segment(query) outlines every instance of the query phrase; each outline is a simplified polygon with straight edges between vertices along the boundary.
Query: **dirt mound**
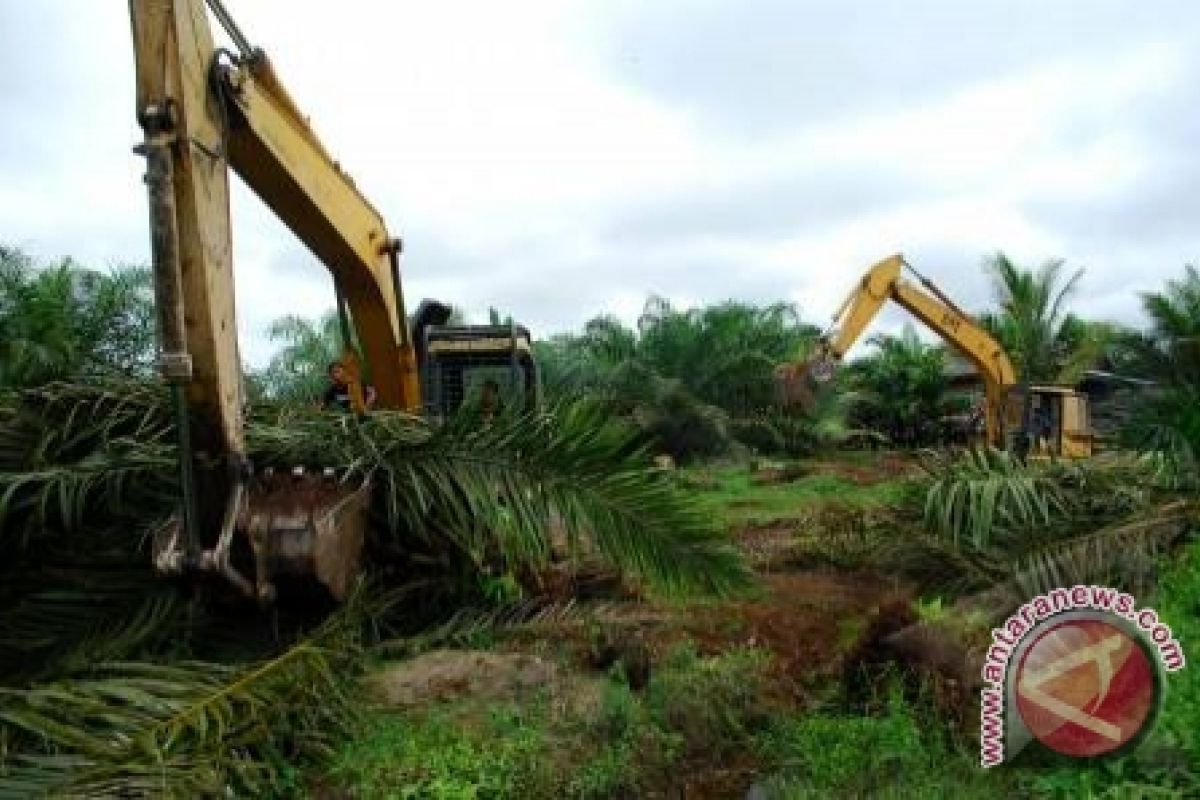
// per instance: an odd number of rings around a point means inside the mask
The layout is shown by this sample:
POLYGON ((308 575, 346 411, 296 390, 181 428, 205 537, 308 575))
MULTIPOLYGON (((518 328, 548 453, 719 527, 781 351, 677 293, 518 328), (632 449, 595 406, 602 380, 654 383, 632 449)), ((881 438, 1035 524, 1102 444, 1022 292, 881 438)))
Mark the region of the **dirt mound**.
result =
POLYGON ((807 463, 809 474, 834 476, 861 485, 871 485, 921 475, 922 471, 919 463, 911 454, 882 452, 872 460, 859 463, 853 463, 843 460, 820 460, 807 463))
POLYGON ((509 699, 528 695, 559 679, 558 666, 532 655, 458 650, 436 650, 389 666, 369 676, 366 681, 368 690, 375 699, 385 704, 403 708, 467 696, 490 700, 509 699))
POLYGON ((811 569, 819 567, 832 567, 852 572, 872 563, 872 558, 881 543, 894 539, 897 527, 907 523, 901 513, 890 507, 862 507, 834 500, 799 508, 794 516, 764 523, 754 523, 743 526, 734 531, 734 541, 756 569, 767 573, 788 569, 811 569))
POLYGON ((796 464, 786 464, 782 465, 768 464, 753 468, 750 475, 751 483, 757 485, 775 485, 794 482, 802 479, 811 474, 811 469, 808 465, 796 464))
POLYGON ((764 572, 771 572, 774 567, 788 565, 794 553, 797 525, 795 521, 781 521, 762 524, 746 526, 735 532, 735 543, 746 555, 752 566, 764 572))

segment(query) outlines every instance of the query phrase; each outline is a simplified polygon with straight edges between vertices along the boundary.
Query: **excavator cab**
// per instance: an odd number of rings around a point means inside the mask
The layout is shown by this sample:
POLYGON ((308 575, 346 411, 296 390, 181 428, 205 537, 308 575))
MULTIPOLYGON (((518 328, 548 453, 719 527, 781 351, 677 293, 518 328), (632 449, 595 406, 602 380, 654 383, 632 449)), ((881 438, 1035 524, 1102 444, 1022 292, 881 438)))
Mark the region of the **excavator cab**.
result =
MULTIPOLYGON (((1029 442, 1029 457, 1036 459, 1070 459, 1089 458, 1093 453, 1093 441, 1087 395, 1068 386, 1037 385, 1029 387, 1030 401, 1028 432, 1029 442)), ((1024 393, 1020 387, 1012 387, 1005 403, 1005 430, 1019 432, 1024 429, 1025 410, 1024 393)))
POLYGON ((526 411, 535 410, 540 402, 540 385, 529 332, 525 327, 516 325, 476 326, 441 326, 429 326, 424 330, 422 376, 423 401, 427 415, 435 419, 444 419, 464 407, 479 403, 489 384, 497 391, 499 409, 526 411))

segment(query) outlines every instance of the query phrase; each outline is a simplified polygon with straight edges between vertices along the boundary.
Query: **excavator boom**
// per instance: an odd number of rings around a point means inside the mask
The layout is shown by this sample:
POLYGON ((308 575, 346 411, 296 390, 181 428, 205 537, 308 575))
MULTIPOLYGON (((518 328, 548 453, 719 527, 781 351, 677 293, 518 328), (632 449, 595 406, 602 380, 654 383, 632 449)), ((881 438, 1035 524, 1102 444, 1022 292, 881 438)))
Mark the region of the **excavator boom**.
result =
MULTIPOLYGON (((262 50, 246 50, 235 56, 214 47, 203 0, 129 0, 137 68, 137 112, 144 129, 150 124, 170 146, 176 210, 175 221, 182 291, 175 304, 186 303, 187 330, 180 348, 191 354, 194 372, 189 384, 189 400, 199 417, 213 421, 227 450, 240 450, 240 376, 234 308, 227 166, 233 169, 327 267, 348 306, 369 363, 380 406, 418 411, 421 401, 414 351, 406 323, 398 269, 400 245, 389 233, 382 218, 332 159, 280 81, 262 50)), ((207 0, 229 26, 233 22, 218 1, 207 0)), ((234 40, 249 48, 244 36, 234 27, 234 40)))
POLYGON ((831 375, 833 368, 857 342, 886 302, 892 300, 930 328, 974 366, 985 388, 984 424, 987 443, 1003 449, 1009 442, 1009 432, 1020 432, 1016 440, 1025 449, 1033 438, 1039 449, 1038 457, 1087 458, 1093 451, 1087 396, 1069 387, 1019 385, 1013 363, 999 342, 897 253, 873 265, 834 314, 834 325, 808 360, 778 366, 775 374, 780 402, 786 407, 810 405, 814 398, 814 383, 831 375), (1042 422, 1036 436, 1030 437, 1029 420, 1035 408, 1042 422), (915 276, 919 286, 902 278, 905 268, 915 276))
MULTIPOLYGON (((914 272, 923 288, 914 285, 900 277, 907 265, 902 255, 896 254, 874 264, 834 314, 834 327, 812 362, 840 362, 850 348, 856 343, 887 301, 894 301, 935 332, 973 365, 983 380, 986 400, 985 427, 988 441, 997 446, 1003 445, 1005 423, 1002 411, 1007 393, 1017 380, 1011 361, 1001 345, 930 282, 914 272)), ((781 381, 803 381, 813 369, 813 363, 801 365, 784 365, 776 374, 781 381)), ((790 389, 791 396, 803 397, 806 392, 790 389)))
POLYGON ((216 572, 247 595, 266 601, 276 596, 273 576, 284 573, 315 576, 339 597, 356 569, 366 521, 367 486, 330 487, 298 467, 295 479, 254 473, 244 442, 242 366, 237 343, 228 172, 233 169, 330 271, 335 286, 346 351, 342 358, 354 412, 366 410, 360 367, 369 366, 377 407, 417 413, 449 391, 422 392, 417 353, 428 358, 427 368, 455 390, 454 402, 461 403, 473 370, 507 371, 529 399, 537 394, 528 331, 515 325, 502 332, 464 328, 438 334, 450 311, 444 304, 423 303, 417 313, 420 341, 415 341, 407 321, 399 271, 400 241, 390 234, 382 217, 328 152, 283 85, 264 52, 252 46, 219 0, 129 0, 136 65, 136 113, 145 138, 137 150, 146 156, 152 256, 162 375, 171 386, 179 435, 181 514, 156 548, 156 564, 167 573, 216 572), (209 9, 225 29, 238 52, 216 48, 209 24, 209 9), (253 564, 234 565, 233 541, 240 534, 248 541, 253 564), (361 365, 354 338, 367 363, 361 365))

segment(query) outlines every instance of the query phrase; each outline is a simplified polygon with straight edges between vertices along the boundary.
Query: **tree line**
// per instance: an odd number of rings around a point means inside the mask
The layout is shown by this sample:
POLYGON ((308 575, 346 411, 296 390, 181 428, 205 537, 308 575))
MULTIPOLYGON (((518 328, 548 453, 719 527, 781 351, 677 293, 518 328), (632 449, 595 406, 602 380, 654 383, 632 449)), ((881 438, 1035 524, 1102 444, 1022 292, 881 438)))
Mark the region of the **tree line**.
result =
MULTIPOLYGON (((555 335, 536 343, 542 380, 548 397, 589 396, 611 413, 633 422, 657 448, 680 459, 721 455, 742 446, 760 452, 797 455, 853 441, 880 441, 902 446, 932 445, 948 436, 946 423, 966 414, 971 399, 952 389, 952 355, 943 344, 927 344, 910 325, 899 335, 874 335, 870 352, 838 371, 832 389, 820 394, 813 409, 785 413, 774 401, 773 370, 780 363, 805 359, 822 332, 794 304, 729 302, 680 309, 666 299, 651 295, 633 326, 605 313, 588 321, 580 331, 555 335)), ((1192 265, 1159 290, 1140 297, 1149 325, 1144 330, 1082 318, 1069 309, 1084 273, 1055 260, 1029 268, 1000 253, 984 260, 981 278, 991 281, 994 303, 976 317, 1007 349, 1020 375, 1032 382, 1075 383, 1090 369, 1102 369, 1154 382, 1154 401, 1143 403, 1131 430, 1188 460, 1200 435, 1200 414, 1193 412, 1200 373, 1200 276, 1192 265)), ((154 375, 153 287, 149 270, 139 265, 97 270, 68 259, 41 265, 16 248, 0 247, 0 390, 19 390, 51 382, 154 375)), ((274 321, 265 333, 279 347, 264 368, 246 370, 251 400, 312 404, 324 387, 326 367, 343 349, 337 316, 331 311, 316 320, 291 315, 274 321)), ((505 318, 492 308, 492 320, 505 318)))

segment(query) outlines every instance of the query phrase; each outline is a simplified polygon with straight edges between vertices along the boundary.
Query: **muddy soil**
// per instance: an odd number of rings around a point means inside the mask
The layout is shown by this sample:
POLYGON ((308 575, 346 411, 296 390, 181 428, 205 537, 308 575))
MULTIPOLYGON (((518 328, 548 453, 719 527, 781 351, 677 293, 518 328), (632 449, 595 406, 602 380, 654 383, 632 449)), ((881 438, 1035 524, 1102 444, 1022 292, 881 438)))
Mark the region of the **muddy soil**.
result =
POLYGON ((760 647, 771 652, 779 688, 801 700, 810 690, 842 675, 847 655, 859 648, 872 619, 883 609, 912 598, 907 588, 876 574, 812 571, 764 576, 764 593, 760 598, 716 606, 694 615, 682 627, 706 652, 720 652, 736 646, 760 647))
MULTIPOLYGON (((815 569, 796 556, 808 537, 845 538, 850 550, 858 546, 856 537, 872 528, 859 517, 888 511, 844 508, 835 502, 798 507, 796 518, 740 529, 732 536, 761 576, 760 591, 750 596, 720 602, 673 605, 645 603, 609 585, 599 598, 557 621, 512 632, 503 645, 506 651, 435 651, 391 666, 371 677, 370 690, 376 701, 402 709, 440 701, 474 699, 481 705, 499 700, 519 700, 546 691, 558 702, 585 711, 599 701, 609 667, 618 660, 627 666, 644 662, 649 672, 678 643, 690 640, 702 654, 720 654, 736 647, 759 647, 773 654, 766 699, 778 709, 799 713, 828 698, 831 688, 852 704, 857 693, 870 695, 872 675, 896 662, 920 661, 919 655, 888 651, 887 638, 916 622, 911 606, 915 588, 885 574, 859 570, 815 569)), ((654 797, 689 798, 745 797, 761 768, 749 752, 731 757, 678 765, 670 786, 654 797)), ((910 459, 883 453, 874 463, 814 462, 805 465, 806 474, 829 474, 867 486, 920 470, 910 459)))
POLYGON ((862 485, 871 485, 907 477, 915 477, 922 473, 921 467, 910 454, 882 453, 869 463, 856 464, 838 460, 808 462, 806 466, 810 475, 832 475, 862 485))

